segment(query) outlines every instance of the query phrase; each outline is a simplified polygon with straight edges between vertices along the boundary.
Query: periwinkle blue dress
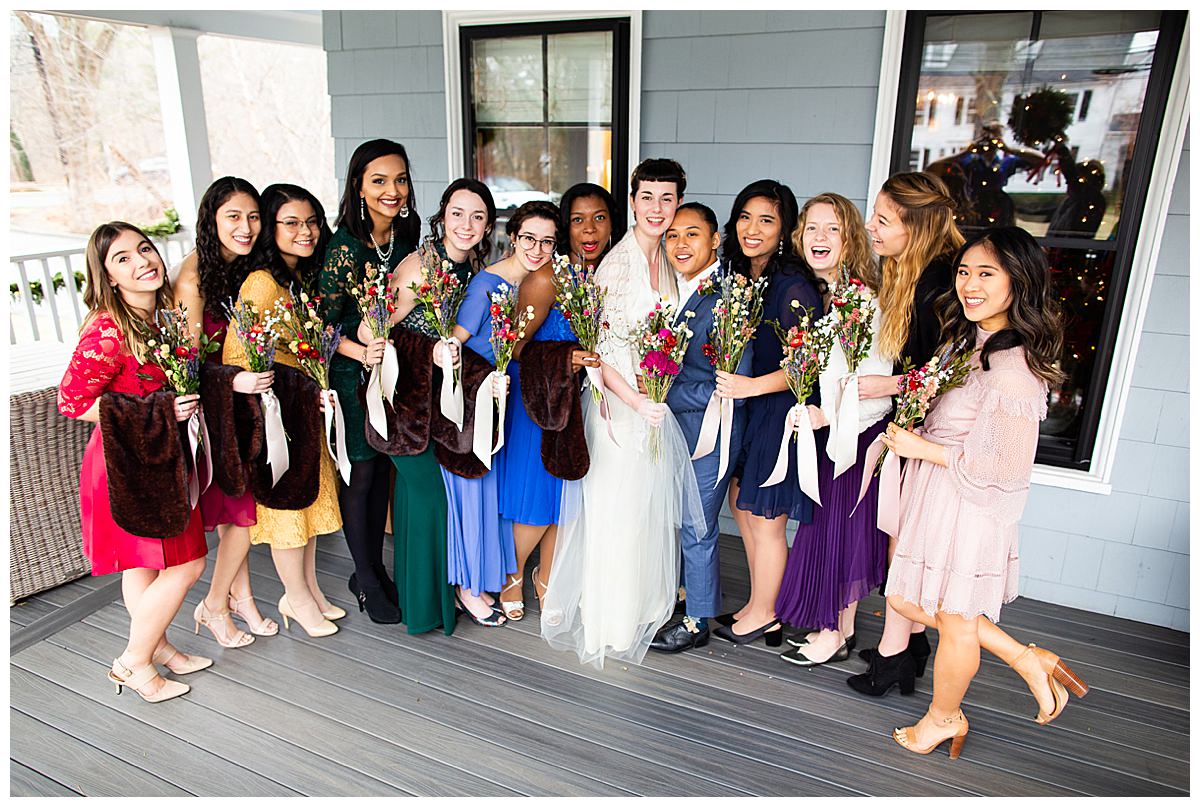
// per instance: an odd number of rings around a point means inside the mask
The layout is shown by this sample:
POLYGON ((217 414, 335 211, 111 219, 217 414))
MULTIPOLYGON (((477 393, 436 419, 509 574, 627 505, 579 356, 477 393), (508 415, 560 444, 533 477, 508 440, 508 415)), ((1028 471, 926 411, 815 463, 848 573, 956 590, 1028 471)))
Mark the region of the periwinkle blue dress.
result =
MULTIPOLYGON (((742 458, 732 475, 739 479, 738 508, 770 520, 784 515, 801 523, 812 521, 812 502, 798 487, 795 449, 790 447, 787 473, 783 481, 774 485, 761 487, 774 468, 788 412, 797 401, 792 392, 786 388, 780 391, 749 398, 746 403, 747 425, 742 458)), ((811 309, 817 320, 823 309, 823 299, 810 279, 795 268, 784 266, 771 276, 764 298, 763 319, 755 334, 751 370, 754 377, 770 374, 779 369, 783 353, 782 344, 770 322, 775 321, 785 330, 798 324, 802 313, 790 308, 791 300, 797 300, 802 308, 811 309)), ((806 403, 819 405, 819 390, 816 385, 806 403)))
MULTIPOLYGON (((530 419, 522 400, 519 363, 514 359, 507 368, 511 383, 506 422, 505 445, 499 455, 503 458, 496 466, 500 474, 500 512, 503 518, 523 525, 548 526, 559 522, 562 481, 546 471, 541 457, 542 429, 530 419)), ((576 341, 572 330, 556 304, 552 307, 536 333, 531 337, 532 341, 576 341)))
MULTIPOLYGON (((502 460, 498 455, 493 458, 493 469, 479 479, 466 479, 441 468, 447 496, 447 562, 448 582, 478 595, 485 591, 496 592, 501 590, 509 574, 516 572, 515 548, 511 521, 501 518, 499 508, 499 479, 502 460)), ((483 270, 471 280, 457 316, 457 324, 472 334, 464 345, 494 364, 496 359, 490 342, 490 294, 506 281, 489 270, 483 270)))

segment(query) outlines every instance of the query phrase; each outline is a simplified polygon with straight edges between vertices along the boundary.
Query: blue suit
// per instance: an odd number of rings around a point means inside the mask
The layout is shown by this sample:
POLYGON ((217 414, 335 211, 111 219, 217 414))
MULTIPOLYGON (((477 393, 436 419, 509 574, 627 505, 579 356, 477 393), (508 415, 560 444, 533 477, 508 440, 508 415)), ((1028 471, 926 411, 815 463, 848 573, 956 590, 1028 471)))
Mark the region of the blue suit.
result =
MULTIPOLYGON (((718 481, 720 438, 714 452, 692 462, 708 528, 706 534, 698 537, 686 524, 681 530, 681 546, 683 558, 682 584, 686 590, 687 614, 696 618, 717 616, 722 603, 718 541, 720 531, 719 516, 731 476, 741 450, 746 420, 745 410, 740 400, 735 403, 730 449, 725 475, 718 481)), ((679 313, 680 318, 688 311, 695 312, 688 326, 693 334, 682 362, 681 369, 668 393, 667 403, 681 427, 689 452, 694 451, 703 422, 705 410, 716 385, 714 368, 702 350, 713 324, 713 309, 720 294, 702 295, 696 291, 684 304, 679 313)), ((738 374, 749 374, 752 346, 747 347, 738 368, 738 374)), ((723 273, 726 267, 720 266, 713 274, 723 273)))

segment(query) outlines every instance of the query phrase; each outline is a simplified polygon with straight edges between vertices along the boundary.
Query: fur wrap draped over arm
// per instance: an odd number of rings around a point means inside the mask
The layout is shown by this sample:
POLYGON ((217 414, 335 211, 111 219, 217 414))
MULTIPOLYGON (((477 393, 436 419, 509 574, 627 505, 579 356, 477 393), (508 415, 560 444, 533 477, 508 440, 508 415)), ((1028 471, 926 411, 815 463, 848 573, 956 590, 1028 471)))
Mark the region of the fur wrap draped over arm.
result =
POLYGON ((584 432, 578 375, 572 366, 572 352, 581 348, 575 341, 531 341, 524 347, 520 364, 522 399, 530 419, 543 430, 541 450, 543 465, 550 474, 563 480, 579 480, 588 472, 590 460, 584 432))
POLYGON ((250 482, 256 502, 270 508, 280 510, 300 510, 312 504, 318 496, 321 454, 325 449, 323 418, 319 408, 319 389, 316 383, 301 371, 277 362, 273 367, 274 375, 273 389, 279 401, 289 453, 289 468, 272 488, 272 471, 267 462, 267 452, 265 446, 255 455, 250 482))
POLYGON ((205 362, 201 364, 201 401, 208 428, 215 483, 228 496, 235 497, 243 495, 250 484, 254 460, 263 449, 263 420, 259 396, 235 393, 232 386, 233 378, 243 369, 237 366, 205 362))

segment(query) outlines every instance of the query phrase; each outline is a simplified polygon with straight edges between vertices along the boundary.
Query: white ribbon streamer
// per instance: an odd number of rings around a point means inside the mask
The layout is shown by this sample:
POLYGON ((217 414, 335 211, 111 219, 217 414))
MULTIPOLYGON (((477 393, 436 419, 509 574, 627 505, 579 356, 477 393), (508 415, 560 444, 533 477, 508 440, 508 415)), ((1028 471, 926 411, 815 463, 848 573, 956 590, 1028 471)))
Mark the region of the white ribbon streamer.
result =
POLYGON ((832 458, 834 462, 833 478, 837 478, 856 463, 859 432, 859 388, 857 372, 850 372, 840 378, 839 383, 840 394, 836 412, 836 420, 831 420, 831 430, 830 438, 834 446, 832 458))
POLYGON ((208 446, 210 445, 207 427, 202 408, 198 409, 189 419, 187 425, 188 439, 192 466, 188 484, 190 508, 195 508, 199 501, 200 496, 211 484, 213 477, 213 468, 208 446), (201 484, 200 477, 202 472, 205 480, 201 484), (203 470, 200 462, 203 456, 203 470))
POLYGON ((818 480, 816 450, 812 424, 806 405, 798 402, 789 410, 785 420, 784 430, 776 463, 769 477, 759 487, 766 487, 783 481, 788 467, 788 442, 794 432, 796 436, 796 450, 797 476, 799 487, 805 494, 817 504, 821 505, 818 480))
POLYGON ((696 447, 690 459, 696 460, 708 455, 716 448, 718 433, 720 437, 719 468, 714 489, 719 486, 726 472, 731 451, 731 435, 733 423, 734 407, 733 399, 719 397, 713 391, 707 405, 696 447))
MULTIPOLYGON (((452 369, 443 368, 440 396, 440 405, 443 416, 455 424, 459 431, 463 431, 464 407, 463 392, 459 379, 459 369, 452 369)), ((441 343, 445 346, 445 359, 447 366, 451 364, 451 355, 450 347, 451 343, 461 346, 460 341, 453 337, 441 339, 441 343)))
POLYGON ((267 455, 267 463, 271 466, 273 487, 290 467, 290 461, 287 444, 287 439, 283 424, 280 403, 273 390, 269 389, 260 393, 264 420, 264 427, 267 455))
POLYGON ((365 398, 368 424, 381 436, 386 439, 388 435, 386 411, 383 404, 384 394, 382 387, 382 364, 371 367, 365 394, 365 398))
POLYGON ((605 421, 608 434, 614 445, 621 446, 616 438, 613 430, 607 389, 604 383, 602 369, 598 367, 586 366, 585 370, 588 382, 590 383, 594 400, 599 403, 601 415, 605 421))
POLYGON ((473 452, 490 471, 491 458, 504 444, 504 425, 506 412, 507 390, 500 398, 494 395, 494 384, 506 385, 506 375, 495 369, 478 388, 475 400, 473 439, 473 452), (496 414, 499 425, 497 429, 493 429, 493 418, 496 414), (493 442, 493 430, 497 434, 493 442))
POLYGON ((344 482, 350 485, 351 465, 345 441, 345 427, 344 414, 336 390, 329 389, 321 391, 321 398, 324 404, 323 409, 326 443, 329 454, 334 461, 344 482), (331 439, 331 431, 335 431, 335 437, 331 439))

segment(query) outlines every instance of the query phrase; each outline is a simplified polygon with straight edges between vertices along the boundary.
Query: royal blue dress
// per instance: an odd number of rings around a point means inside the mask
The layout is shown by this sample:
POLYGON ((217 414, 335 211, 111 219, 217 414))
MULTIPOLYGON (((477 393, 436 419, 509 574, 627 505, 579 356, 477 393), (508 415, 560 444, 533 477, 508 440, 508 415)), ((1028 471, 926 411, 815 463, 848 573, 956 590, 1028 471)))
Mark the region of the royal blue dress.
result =
MULTIPOLYGON (((782 482, 766 487, 759 487, 770 476, 776 461, 788 411, 797 402, 792 392, 786 388, 781 391, 746 399, 747 423, 742 458, 734 472, 740 486, 737 504, 739 508, 761 517, 771 519, 783 515, 805 524, 812 520, 812 501, 799 489, 794 448, 790 448, 787 474, 782 482)), ((763 320, 755 334, 750 375, 757 377, 779 370, 783 354, 782 345, 770 322, 777 321, 784 330, 797 325, 805 307, 812 310, 818 319, 823 309, 822 299, 813 282, 797 270, 787 267, 777 271, 770 279, 764 299, 763 320), (802 309, 799 313, 789 306, 792 300, 798 300, 802 309)), ((819 406, 819 389, 815 386, 807 402, 819 406)))
MULTIPOLYGON (((508 368, 511 383, 506 422, 505 445, 500 454, 503 458, 497 465, 500 475, 500 513, 504 518, 520 524, 538 526, 557 524, 559 520, 562 481, 546 471, 541 457, 542 429, 530 419, 522 400, 519 363, 513 359, 508 368)), ((556 304, 533 336, 531 341, 576 341, 572 330, 556 304)))
MULTIPOLYGON (((493 458, 493 469, 479 479, 466 479, 441 468, 447 496, 447 567, 449 583, 467 589, 474 595, 501 590, 509 574, 516 572, 515 548, 511 521, 500 517, 498 482, 504 448, 493 458)), ((494 364, 496 359, 490 342, 490 294, 506 281, 487 269, 478 273, 471 281, 457 315, 457 324, 472 334, 464 345, 494 364)))

